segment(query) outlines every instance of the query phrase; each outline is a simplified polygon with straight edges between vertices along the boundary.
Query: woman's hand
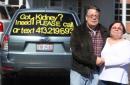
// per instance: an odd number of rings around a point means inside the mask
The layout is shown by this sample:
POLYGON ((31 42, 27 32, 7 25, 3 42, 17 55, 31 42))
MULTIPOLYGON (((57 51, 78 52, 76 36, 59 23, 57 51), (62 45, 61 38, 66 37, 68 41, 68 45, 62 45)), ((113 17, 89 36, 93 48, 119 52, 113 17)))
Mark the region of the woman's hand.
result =
POLYGON ((101 66, 105 63, 104 58, 98 57, 97 56, 96 64, 97 66, 101 66))

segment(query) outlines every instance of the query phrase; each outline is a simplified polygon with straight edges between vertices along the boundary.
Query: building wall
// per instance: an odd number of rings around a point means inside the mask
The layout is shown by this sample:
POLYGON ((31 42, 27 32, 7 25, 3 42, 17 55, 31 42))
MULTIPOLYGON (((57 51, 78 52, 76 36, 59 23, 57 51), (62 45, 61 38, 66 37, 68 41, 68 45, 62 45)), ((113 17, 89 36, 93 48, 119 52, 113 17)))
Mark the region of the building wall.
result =
MULTIPOLYGON (((126 0, 128 4, 129 2, 130 4, 130 0, 126 0)), ((120 0, 121 3, 123 0, 120 0)))
MULTIPOLYGON (((103 23, 107 28, 114 19, 114 8, 115 10, 114 5, 115 5, 114 2, 116 0, 63 0, 63 3, 61 7, 58 7, 62 9, 62 8, 74 10, 78 14, 80 15, 80 18, 83 23, 84 19, 84 16, 86 7, 90 4, 94 4, 98 6, 101 10, 102 12, 100 22, 103 23), (80 3, 80 8, 78 3, 79 1, 83 2, 82 3, 81 5, 80 3), (80 9, 80 13, 79 11, 80 9)), ((36 8, 41 7, 39 8, 44 7, 42 8, 46 7, 49 7, 50 4, 49 3, 50 0, 26 0, 26 4, 27 8, 36 8)))
POLYGON ((103 23, 108 29, 109 25, 114 21, 115 12, 114 14, 115 6, 115 0, 94 0, 94 3, 98 5, 96 6, 99 6, 101 10, 101 23, 103 23))
MULTIPOLYGON (((100 21, 104 26, 108 28, 109 26, 112 22, 113 20, 114 22, 114 18, 115 14, 114 15, 115 3, 114 4, 115 0, 82 0, 84 1, 82 6, 84 6, 81 8, 85 9, 83 8, 85 7, 89 4, 94 4, 98 6, 101 10, 101 16, 100 21)), ((82 12, 83 12, 83 11, 82 10, 82 12)))
MULTIPOLYGON (((48 1, 50 0, 37 0, 39 1, 35 0, 31 0, 33 1, 29 3, 33 3, 32 7, 30 8, 35 8, 44 7, 48 7, 48 1)), ((29 1, 30 0, 28 0, 28 1, 29 1)))
MULTIPOLYGON (((63 0, 63 3, 61 7, 59 5, 59 8, 71 9, 75 10, 77 6, 77 4, 76 6, 77 0, 63 0)), ((49 1, 51 0, 40 0, 36 1, 38 0, 32 0, 34 1, 30 3, 33 3, 33 8, 36 8, 41 7, 39 8, 44 7, 51 7, 49 5, 49 1)))
POLYGON ((130 23, 128 21, 126 24, 126 30, 129 34, 130 32, 130 23))
POLYGON ((77 12, 77 0, 63 0, 63 8, 70 9, 71 10, 75 10, 73 11, 77 12))
MULTIPOLYGON (((84 20, 84 15, 86 7, 90 4, 95 4, 100 8, 102 12, 100 21, 105 27, 106 25, 107 29, 110 24, 114 19, 114 1, 116 0, 82 0, 82 3, 81 7, 82 5, 81 9, 82 7, 81 12, 81 17, 80 15, 82 23, 84 20)), ((61 8, 69 9, 73 10, 78 13, 78 0, 63 0, 63 6, 61 8)), ((42 0, 36 1, 38 0, 33 0, 32 4, 33 2, 33 5, 34 8, 41 7, 48 7, 49 5, 49 0, 42 0)))

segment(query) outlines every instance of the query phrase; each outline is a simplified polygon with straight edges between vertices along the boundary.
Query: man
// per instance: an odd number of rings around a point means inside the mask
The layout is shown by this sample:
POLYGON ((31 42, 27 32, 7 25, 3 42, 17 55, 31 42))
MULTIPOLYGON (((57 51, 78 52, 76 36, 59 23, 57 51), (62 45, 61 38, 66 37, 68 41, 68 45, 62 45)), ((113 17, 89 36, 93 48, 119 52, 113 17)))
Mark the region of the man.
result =
POLYGON ((79 27, 75 28, 73 32, 72 31, 71 42, 70 40, 71 46, 73 59, 72 64, 72 69, 70 73, 70 85, 97 85, 98 81, 99 66, 100 66, 105 62, 100 58, 100 54, 103 47, 108 34, 107 33, 107 29, 105 28, 100 24, 99 25, 100 10, 95 6, 91 5, 91 7, 90 5, 86 11, 85 18, 85 22, 81 25, 79 27))

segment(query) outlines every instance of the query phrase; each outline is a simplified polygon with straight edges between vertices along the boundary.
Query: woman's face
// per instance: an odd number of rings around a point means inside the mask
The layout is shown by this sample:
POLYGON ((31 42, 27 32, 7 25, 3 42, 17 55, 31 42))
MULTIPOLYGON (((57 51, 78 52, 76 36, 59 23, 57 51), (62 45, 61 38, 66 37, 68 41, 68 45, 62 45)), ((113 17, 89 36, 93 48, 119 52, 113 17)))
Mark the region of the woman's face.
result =
POLYGON ((112 25, 114 26, 111 27, 110 33, 110 36, 115 39, 119 39, 122 38, 123 32, 123 27, 120 23, 116 23, 112 25))

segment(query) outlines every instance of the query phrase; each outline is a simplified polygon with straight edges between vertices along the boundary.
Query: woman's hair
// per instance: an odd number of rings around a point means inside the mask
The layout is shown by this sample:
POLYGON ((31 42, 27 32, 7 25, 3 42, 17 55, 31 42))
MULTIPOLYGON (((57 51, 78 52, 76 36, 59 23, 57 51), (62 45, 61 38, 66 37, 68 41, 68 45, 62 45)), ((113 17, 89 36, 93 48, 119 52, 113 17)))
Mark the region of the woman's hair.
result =
POLYGON ((109 29, 109 35, 110 37, 110 33, 112 26, 116 23, 120 23, 122 25, 123 29, 123 33, 124 35, 126 31, 125 28, 124 24, 120 21, 115 21, 110 25, 108 31, 109 29))

